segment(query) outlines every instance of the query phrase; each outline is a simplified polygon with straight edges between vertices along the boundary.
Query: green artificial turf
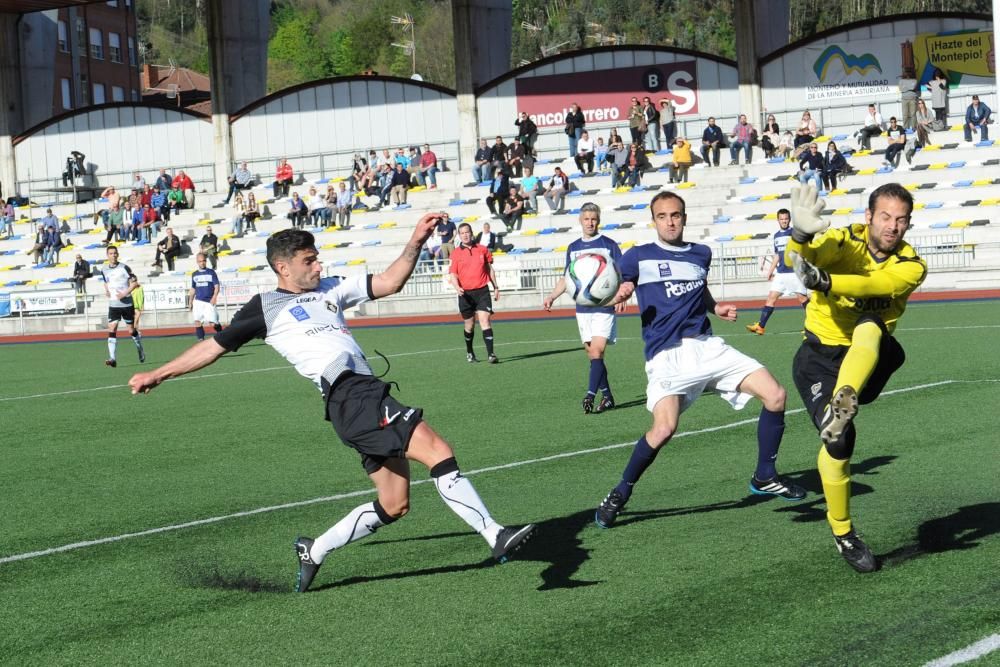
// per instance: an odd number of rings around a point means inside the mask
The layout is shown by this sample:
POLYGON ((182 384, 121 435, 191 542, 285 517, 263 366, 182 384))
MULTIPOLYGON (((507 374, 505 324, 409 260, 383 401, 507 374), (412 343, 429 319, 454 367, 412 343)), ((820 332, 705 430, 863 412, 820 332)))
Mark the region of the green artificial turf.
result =
MULTIPOLYGON (((263 343, 254 343, 185 379, 169 382, 147 396, 132 397, 124 385, 140 367, 128 338, 119 339, 119 368, 106 369, 104 341, 0 346, 0 461, 0 558, 301 501, 360 492, 355 496, 288 507, 0 564, 0 662, 11 664, 429 664, 919 665, 1000 631, 1000 471, 996 434, 1000 425, 1000 302, 912 304, 896 333, 908 357, 879 400, 859 414, 852 511, 858 529, 884 562, 880 573, 859 576, 835 553, 815 468, 818 440, 791 382, 791 360, 800 338, 801 311, 778 310, 762 338, 744 332, 755 313, 744 312, 738 324, 712 323, 731 344, 764 362, 789 390, 789 415, 778 467, 811 492, 801 504, 750 496, 746 487, 755 462, 755 424, 759 403, 737 412, 708 394, 683 415, 677 436, 641 481, 615 529, 601 531, 593 523, 593 508, 617 481, 634 442, 649 426, 638 317, 619 320, 620 341, 606 356, 619 408, 605 414, 585 416, 580 409, 588 368, 572 319, 495 324, 500 365, 467 364, 459 324, 354 330, 378 372, 386 366, 373 349, 388 356, 399 401, 425 409, 425 419, 453 445, 459 462, 499 522, 540 524, 536 537, 508 565, 492 566, 487 545, 445 507, 430 484, 416 484, 408 517, 328 557, 309 594, 291 594, 296 568, 291 542, 298 534, 317 535, 373 493, 354 452, 341 445, 324 419, 319 393, 263 343)), ((192 343, 193 337, 147 338, 148 367, 163 363, 192 343)), ((426 480, 427 471, 414 464, 413 480, 426 480)), ((997 664, 997 652, 979 662, 997 664)))

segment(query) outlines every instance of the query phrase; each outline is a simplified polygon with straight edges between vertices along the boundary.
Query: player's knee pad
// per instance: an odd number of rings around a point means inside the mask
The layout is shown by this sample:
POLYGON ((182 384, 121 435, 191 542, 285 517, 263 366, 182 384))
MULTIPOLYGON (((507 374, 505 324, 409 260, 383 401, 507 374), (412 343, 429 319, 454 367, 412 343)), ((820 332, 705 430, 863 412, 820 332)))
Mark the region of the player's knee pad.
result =
POLYGON ((856 431, 853 423, 850 423, 844 430, 838 439, 833 442, 825 444, 826 451, 832 458, 840 460, 847 460, 852 456, 856 440, 856 431))

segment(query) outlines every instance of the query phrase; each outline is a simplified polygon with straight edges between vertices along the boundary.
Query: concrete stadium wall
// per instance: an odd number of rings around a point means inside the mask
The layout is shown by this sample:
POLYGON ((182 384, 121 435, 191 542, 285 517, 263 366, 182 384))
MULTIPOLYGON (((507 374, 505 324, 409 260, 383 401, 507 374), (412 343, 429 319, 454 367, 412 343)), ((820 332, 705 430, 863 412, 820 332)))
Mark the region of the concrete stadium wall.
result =
MULTIPOLYGON (((761 59, 761 73, 763 106, 770 111, 784 114, 776 119, 782 128, 796 126, 803 110, 822 110, 822 125, 829 127, 859 125, 868 103, 876 102, 887 122, 890 115, 900 113, 898 82, 902 69, 902 44, 908 41, 913 44, 917 75, 923 82, 930 78, 935 64, 933 56, 923 57, 928 38, 949 36, 948 41, 978 39, 978 35, 950 33, 992 30, 992 21, 971 15, 937 14, 903 18, 895 17, 844 26, 789 45, 761 59)), ((950 112, 953 116, 964 113, 970 94, 995 91, 994 75, 979 76, 962 71, 958 63, 961 82, 950 89, 950 112)), ((990 49, 985 40, 992 40, 992 32, 980 32, 982 44, 967 50, 990 49)), ((930 94, 924 89, 922 97, 929 102, 930 94)))
POLYGON ((68 155, 74 150, 84 153, 91 168, 94 186, 131 184, 133 171, 140 171, 148 178, 156 174, 160 168, 185 169, 197 185, 209 182, 214 158, 212 125, 202 116, 157 107, 125 103, 99 106, 59 116, 28 131, 17 140, 14 147, 19 190, 24 194, 62 185, 60 178, 68 155))
POLYGON ((653 46, 597 48, 555 56, 517 69, 477 90, 479 131, 482 137, 503 136, 509 138, 516 132, 514 121, 521 110, 534 118, 540 129, 539 149, 566 146, 566 138, 562 131, 569 104, 578 103, 586 116, 588 127, 603 128, 615 127, 627 138, 629 101, 632 96, 649 96, 655 101, 669 96, 677 107, 677 118, 683 129, 685 119, 701 119, 710 116, 735 116, 739 101, 737 69, 734 62, 690 51, 653 46))
POLYGON ((452 158, 457 157, 458 115, 454 91, 410 80, 390 77, 351 77, 313 82, 278 92, 236 113, 231 124, 236 162, 247 161, 253 171, 273 175, 276 157, 286 156, 297 171, 309 177, 330 176, 330 171, 348 166, 354 152, 366 152, 371 148, 399 147, 428 142, 439 157, 452 158))

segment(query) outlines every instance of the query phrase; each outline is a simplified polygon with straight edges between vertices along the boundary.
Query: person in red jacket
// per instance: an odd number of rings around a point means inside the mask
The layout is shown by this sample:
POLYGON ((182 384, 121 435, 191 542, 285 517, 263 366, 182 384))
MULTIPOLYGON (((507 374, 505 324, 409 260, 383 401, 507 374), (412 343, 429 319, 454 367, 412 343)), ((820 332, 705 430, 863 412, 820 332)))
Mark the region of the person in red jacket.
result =
POLYGON ((293 167, 287 163, 287 159, 282 158, 277 169, 275 180, 273 186, 273 194, 275 199, 288 196, 290 188, 294 178, 293 167))
POLYGON ((181 169, 174 178, 172 182, 172 186, 179 189, 183 192, 186 204, 189 209, 194 208, 194 201, 195 203, 194 192, 195 187, 189 176, 181 169))

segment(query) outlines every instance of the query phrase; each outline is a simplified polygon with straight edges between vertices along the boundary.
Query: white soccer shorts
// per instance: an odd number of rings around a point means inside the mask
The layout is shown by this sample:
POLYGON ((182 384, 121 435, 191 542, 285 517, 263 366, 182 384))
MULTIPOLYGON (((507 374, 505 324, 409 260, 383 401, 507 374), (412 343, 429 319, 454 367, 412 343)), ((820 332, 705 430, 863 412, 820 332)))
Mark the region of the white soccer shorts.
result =
POLYGON ((577 313, 576 318, 581 341, 588 344, 594 336, 606 338, 609 345, 615 344, 617 335, 616 319, 616 315, 612 313, 593 312, 589 313, 577 313))
POLYGON ((655 406, 662 398, 673 395, 681 396, 681 413, 685 410, 706 390, 715 391, 736 410, 742 409, 753 396, 738 390, 739 384, 749 375, 764 365, 731 347, 720 337, 707 335, 696 338, 683 338, 681 345, 659 352, 645 366, 648 380, 647 389, 647 408, 651 413, 655 406))
POLYGON ((192 321, 199 321, 203 323, 220 323, 217 307, 209 302, 202 301, 195 299, 193 303, 191 314, 192 314, 192 321))
POLYGON ((794 272, 780 273, 776 272, 773 276, 770 286, 770 291, 779 293, 783 296, 791 296, 797 294, 804 295, 808 295, 809 290, 805 288, 797 276, 794 272))

